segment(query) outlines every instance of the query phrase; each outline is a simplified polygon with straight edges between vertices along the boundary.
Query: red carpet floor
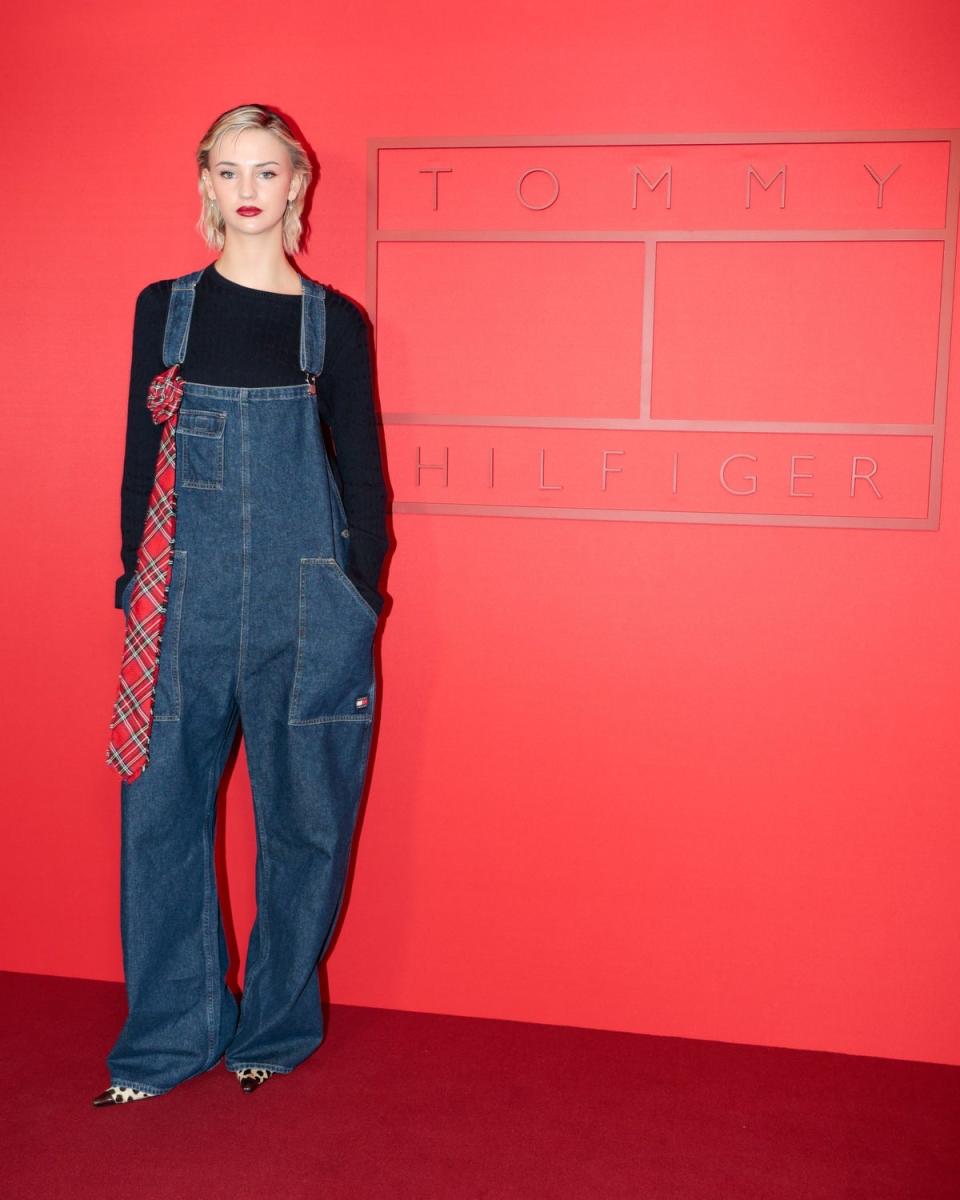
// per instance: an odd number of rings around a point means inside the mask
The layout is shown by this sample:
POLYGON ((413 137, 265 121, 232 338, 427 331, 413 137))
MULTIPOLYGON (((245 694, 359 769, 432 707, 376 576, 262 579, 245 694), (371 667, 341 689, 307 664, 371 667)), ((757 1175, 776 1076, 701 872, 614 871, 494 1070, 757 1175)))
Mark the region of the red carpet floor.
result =
POLYGON ((636 1200, 952 1200, 960 1199, 960 1068, 902 1061, 335 1005, 328 1012, 327 1041, 295 1071, 246 1096, 222 1065, 157 1099, 96 1110, 90 1100, 108 1084, 104 1059, 127 1011, 122 985, 0 972, 2 1055, 0 1194, 4 1200, 101 1197, 149 1200, 267 1196, 285 1200, 361 1200, 630 1198, 636 1200))

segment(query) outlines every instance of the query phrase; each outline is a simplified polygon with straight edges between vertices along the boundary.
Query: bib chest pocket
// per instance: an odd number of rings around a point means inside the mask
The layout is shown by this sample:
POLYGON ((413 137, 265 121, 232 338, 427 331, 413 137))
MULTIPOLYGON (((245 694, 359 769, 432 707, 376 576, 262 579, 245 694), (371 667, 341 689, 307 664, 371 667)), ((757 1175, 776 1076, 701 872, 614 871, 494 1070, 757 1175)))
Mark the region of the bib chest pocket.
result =
POLYGON ((181 409, 176 428, 176 485, 192 488, 223 490, 223 444, 226 413, 221 411, 192 409, 186 410, 181 409))

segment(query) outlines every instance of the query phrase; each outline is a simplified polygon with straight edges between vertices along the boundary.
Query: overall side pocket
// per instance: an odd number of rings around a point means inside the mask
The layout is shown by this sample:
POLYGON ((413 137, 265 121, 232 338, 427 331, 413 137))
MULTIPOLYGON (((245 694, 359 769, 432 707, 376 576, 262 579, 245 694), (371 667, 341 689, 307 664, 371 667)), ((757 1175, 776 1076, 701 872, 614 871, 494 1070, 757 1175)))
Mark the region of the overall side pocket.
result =
POLYGON ((171 579, 168 592, 167 611, 160 646, 159 666, 154 704, 153 720, 175 721, 180 719, 181 701, 180 670, 180 644, 184 595, 187 575, 187 550, 175 548, 171 579))
POLYGON ((121 595, 121 605, 125 618, 129 617, 133 588, 136 581, 136 574, 135 572, 124 586, 121 595))
POLYGON ((379 617, 345 575, 335 559, 300 557, 299 621, 296 658, 287 723, 295 725, 329 722, 372 722, 375 700, 375 676, 373 660, 373 640, 379 617))

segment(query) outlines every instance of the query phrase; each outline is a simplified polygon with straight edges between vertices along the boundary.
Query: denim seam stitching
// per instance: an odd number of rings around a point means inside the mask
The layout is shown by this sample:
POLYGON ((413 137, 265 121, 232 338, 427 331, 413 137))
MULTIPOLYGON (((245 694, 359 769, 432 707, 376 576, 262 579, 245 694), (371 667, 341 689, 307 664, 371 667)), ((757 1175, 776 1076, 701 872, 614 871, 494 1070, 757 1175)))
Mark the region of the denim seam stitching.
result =
MULTIPOLYGON (((216 893, 216 871, 209 825, 211 807, 215 816, 217 790, 224 763, 222 763, 224 746, 236 730, 235 722, 231 720, 224 725, 215 754, 211 761, 207 786, 207 811, 204 823, 204 867, 205 883, 204 920, 214 904, 220 905, 216 893)), ((208 1058, 212 1052, 215 1039, 214 1034, 215 1026, 219 1026, 219 1020, 214 1014, 214 1007, 222 978, 211 981, 212 963, 216 955, 211 933, 208 940, 209 925, 204 932, 204 953, 207 965, 208 1007, 208 1058)), ((205 1071, 213 1068, 222 1056, 222 1052, 205 1071)))
MULTIPOLYGON (((215 1042, 214 1019, 214 995, 212 987, 213 965, 213 958, 210 940, 212 897, 211 896, 211 867, 212 849, 209 825, 210 800, 209 795, 215 759, 208 774, 207 802, 202 831, 204 896, 202 912, 202 938, 205 978, 206 1006, 206 1019, 208 1039, 207 1058, 211 1056, 215 1042)), ((214 793, 214 806, 216 798, 214 793)))
POLYGON ((240 435, 241 545, 242 558, 241 579, 241 601, 238 657, 235 695, 238 705, 240 704, 242 684, 242 676, 246 631, 246 613, 249 594, 249 550, 251 535, 250 507, 248 497, 249 469, 246 424, 245 389, 241 393, 238 408, 240 435))
MULTIPOLYGON (((179 557, 182 565, 179 573, 177 591, 174 597, 173 624, 174 640, 168 648, 173 697, 168 712, 158 713, 155 708, 153 721, 180 721, 182 698, 180 680, 180 634, 182 623, 182 613, 187 574, 187 550, 174 550, 174 558, 179 557)), ((161 636, 161 658, 163 651, 163 644, 166 639, 161 636)))
POLYGON ((232 1072, 246 1068, 257 1068, 269 1070, 278 1073, 283 1074, 290 1073, 293 1069, 292 1067, 256 1062, 241 1062, 233 1064, 226 1064, 228 1070, 232 1072))
POLYGON ((243 993, 246 994, 250 989, 251 981, 257 977, 258 970, 262 971, 267 963, 270 949, 270 938, 271 932, 267 912, 268 905, 266 899, 269 889, 271 870, 267 845, 268 841, 262 811, 262 806, 257 803, 257 796, 263 794, 254 777, 256 768, 248 761, 250 776, 258 854, 263 864, 262 876, 257 872, 256 887, 257 914, 255 924, 262 941, 262 947, 252 969, 245 975, 243 993))
POLYGON ((177 428, 181 433, 190 436, 214 438, 222 438, 228 413, 224 410, 216 410, 189 408, 180 410, 177 428), (217 417, 215 433, 190 428, 190 419, 195 416, 210 417, 217 417))
POLYGON ((376 626, 379 620, 379 615, 361 594, 335 557, 328 560, 321 560, 328 562, 334 569, 336 575, 352 597, 363 606, 364 611, 376 626))
POLYGON ((297 726, 327 723, 372 723, 372 716, 363 715, 343 714, 344 715, 323 716, 311 718, 293 718, 288 721, 289 725, 297 726))
POLYGON ((297 715, 302 676, 305 634, 305 606, 304 561, 301 557, 299 569, 298 631, 298 637, 293 684, 291 690, 291 697, 288 712, 288 724, 298 724, 300 720, 297 715))

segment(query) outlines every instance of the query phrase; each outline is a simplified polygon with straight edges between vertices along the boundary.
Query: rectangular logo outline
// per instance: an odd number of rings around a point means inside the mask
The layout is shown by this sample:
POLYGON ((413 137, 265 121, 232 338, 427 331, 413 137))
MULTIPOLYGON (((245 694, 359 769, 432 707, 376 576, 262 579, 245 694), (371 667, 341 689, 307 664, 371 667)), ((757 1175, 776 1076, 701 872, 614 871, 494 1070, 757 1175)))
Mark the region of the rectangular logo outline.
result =
POLYGON ((705 512, 675 510, 575 508, 530 505, 462 504, 427 501, 393 501, 392 510, 397 512, 659 522, 935 530, 939 528, 960 192, 960 129, 755 133, 566 135, 442 138, 368 137, 367 284, 368 311, 376 330, 380 243, 400 241, 628 241, 645 243, 640 414, 636 418, 517 417, 430 413, 381 413, 383 425, 519 427, 771 433, 864 434, 930 438, 931 448, 927 514, 923 517, 862 517, 847 515, 705 512), (789 242, 808 241, 940 241, 943 251, 933 422, 921 424, 734 420, 659 419, 651 416, 653 318, 657 245, 662 242, 705 241, 789 242), (721 229, 691 230, 496 230, 436 231, 428 229, 379 230, 379 151, 393 149, 695 145, 857 144, 885 142, 948 142, 949 158, 945 220, 943 228, 854 230, 825 228, 781 230, 721 229))

